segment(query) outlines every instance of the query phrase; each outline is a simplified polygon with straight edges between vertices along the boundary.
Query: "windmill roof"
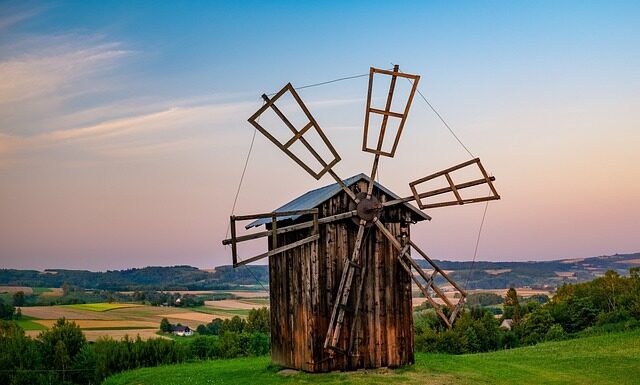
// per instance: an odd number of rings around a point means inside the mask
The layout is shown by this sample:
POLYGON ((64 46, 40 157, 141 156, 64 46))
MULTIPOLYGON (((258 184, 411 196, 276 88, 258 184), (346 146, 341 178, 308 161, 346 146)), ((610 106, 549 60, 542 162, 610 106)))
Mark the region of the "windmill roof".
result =
MULTIPOLYGON (((313 209, 342 191, 341 187, 337 182, 329 185, 310 191, 273 211, 277 212, 313 209)), ((361 180, 369 181, 370 179, 367 175, 360 173, 343 181, 346 186, 350 186, 361 180)), ((403 205, 424 220, 429 220, 432 218, 409 203, 404 203, 403 205)), ((244 227, 248 229, 266 224, 271 222, 272 218, 263 218, 253 221, 244 227)), ((399 199, 400 197, 374 180, 374 186, 395 199, 399 199)), ((289 220, 297 220, 301 215, 286 216, 278 217, 278 222, 289 220)))

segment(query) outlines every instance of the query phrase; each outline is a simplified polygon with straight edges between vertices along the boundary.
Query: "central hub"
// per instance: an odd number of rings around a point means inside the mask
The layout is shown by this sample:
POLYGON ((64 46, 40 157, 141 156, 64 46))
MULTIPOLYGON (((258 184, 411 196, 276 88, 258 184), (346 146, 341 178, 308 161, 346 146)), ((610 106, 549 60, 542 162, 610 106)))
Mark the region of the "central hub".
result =
POLYGON ((366 193, 361 192, 356 195, 359 201, 356 206, 355 202, 350 202, 350 210, 357 210, 357 216, 352 218, 356 224, 359 224, 360 220, 364 220, 367 222, 366 227, 372 226, 374 218, 379 218, 383 210, 383 205, 374 195, 367 199, 366 193))

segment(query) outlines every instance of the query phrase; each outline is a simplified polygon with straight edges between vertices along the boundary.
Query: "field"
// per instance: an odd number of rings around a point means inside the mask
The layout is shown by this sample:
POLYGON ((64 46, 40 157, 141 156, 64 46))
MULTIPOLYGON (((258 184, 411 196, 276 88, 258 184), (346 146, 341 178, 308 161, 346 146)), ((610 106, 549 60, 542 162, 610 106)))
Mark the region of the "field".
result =
POLYGON ((596 384, 610 385, 639 384, 640 366, 637 361, 640 356, 640 331, 636 331, 541 344, 535 346, 489 353, 463 355, 417 354, 415 366, 393 370, 383 369, 345 373, 309 374, 290 371, 279 373, 279 368, 271 365, 268 357, 248 358, 201 362, 140 369, 119 374, 107 379, 103 385, 127 385, 228 384, 423 384, 427 385, 444 384, 452 385, 463 384, 516 384, 520 385, 555 384, 583 385, 596 384))
POLYGON ((117 340, 127 335, 134 338, 139 335, 143 339, 159 337, 156 333, 163 318, 167 318, 173 324, 179 323, 194 329, 201 324, 207 324, 215 318, 227 319, 237 315, 241 317, 246 317, 251 309, 268 305, 268 299, 254 297, 245 299, 214 301, 207 301, 205 306, 193 308, 185 308, 150 306, 136 304, 116 303, 102 303, 53 306, 33 306, 21 308, 23 319, 18 323, 29 335, 35 337, 43 330, 51 327, 57 319, 63 317, 78 324, 89 340, 93 341, 102 336, 109 336, 117 340))
POLYGON ((81 304, 63 305, 64 307, 73 309, 93 311, 94 312, 103 312, 112 310, 126 308, 142 306, 137 304, 115 303, 90 303, 88 304, 81 304))

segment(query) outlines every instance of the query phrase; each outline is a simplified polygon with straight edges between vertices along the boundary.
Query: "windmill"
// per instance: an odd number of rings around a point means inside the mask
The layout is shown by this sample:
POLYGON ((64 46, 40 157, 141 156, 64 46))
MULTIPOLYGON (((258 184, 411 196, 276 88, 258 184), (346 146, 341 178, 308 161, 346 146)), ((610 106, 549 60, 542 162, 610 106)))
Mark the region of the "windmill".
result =
POLYGON ((410 182, 411 196, 401 198, 375 181, 381 157, 393 158, 409 113, 420 77, 400 71, 397 65, 391 70, 370 68, 362 150, 374 156, 370 172, 342 180, 333 169, 341 158, 290 82, 273 96, 261 95, 266 103, 247 120, 261 133, 317 180, 328 174, 336 183, 310 192, 272 212, 230 217, 231 237, 222 243, 231 247, 234 268, 268 257, 269 261, 273 361, 284 366, 312 372, 413 364, 412 281, 446 326, 451 327, 465 303, 466 292, 410 239, 410 224, 432 219, 420 210, 501 199, 493 184, 495 178, 489 175, 478 157, 410 182), (268 251, 248 258, 239 259, 238 244, 263 237, 268 237, 268 251), (273 113, 290 132, 288 137, 278 137, 259 120, 268 111, 273 113), (372 89, 377 78, 389 82, 384 107, 373 107, 372 89), (406 103, 393 104, 398 80, 410 83, 406 103), (304 116, 294 123, 280 105, 286 96, 292 99, 291 105, 304 116), (238 235, 237 222, 250 221, 246 229, 264 225, 267 230, 238 235), (459 172, 473 170, 478 177, 454 181, 459 172), (441 187, 424 190, 424 185, 441 181, 441 187), (413 259, 412 250, 423 258, 421 263, 413 259), (477 194, 477 186, 485 187, 485 193, 477 194), (446 193, 452 198, 435 201, 446 193), (475 191, 474 196, 466 196, 465 191, 475 191))

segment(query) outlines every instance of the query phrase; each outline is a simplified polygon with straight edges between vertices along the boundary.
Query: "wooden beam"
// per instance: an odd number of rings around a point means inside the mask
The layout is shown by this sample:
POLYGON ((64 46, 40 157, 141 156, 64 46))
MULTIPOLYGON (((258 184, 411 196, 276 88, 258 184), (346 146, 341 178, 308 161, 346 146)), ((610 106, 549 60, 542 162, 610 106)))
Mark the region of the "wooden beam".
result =
POLYGON ((446 323, 447 327, 451 328, 452 325, 449 320, 443 312, 439 305, 432 299, 428 289, 423 286, 412 273, 411 269, 405 262, 400 259, 397 259, 401 265, 408 273, 416 284, 416 285, 422 293, 424 297, 430 304, 436 312, 441 319, 446 323))
POLYGON ((470 160, 435 173, 425 177, 421 178, 409 183, 410 188, 414 196, 414 198, 420 209, 423 209, 465 204, 500 199, 500 198, 492 182, 495 178, 490 177, 482 165, 479 158, 475 158, 470 160), (484 178, 458 185, 453 182, 450 173, 468 166, 476 164, 484 178), (484 183, 488 184, 491 191, 491 195, 480 197, 466 199, 462 199, 457 190, 474 185, 484 184, 484 183), (437 178, 442 176, 446 177, 450 187, 433 190, 423 193, 418 193, 416 186, 427 181, 437 178), (456 201, 448 201, 426 204, 422 202, 422 196, 434 196, 448 192, 453 192, 456 198, 456 201))
POLYGON ((369 111, 374 113, 384 115, 402 119, 404 116, 403 114, 395 112, 377 109, 375 108, 370 108, 369 111))
MULTIPOLYGON (((451 186, 427 192, 418 194, 419 198, 425 198, 438 195, 445 193, 452 192, 451 186)), ((404 198, 396 199, 383 202, 383 206, 387 207, 399 204, 406 203, 416 200, 415 196, 410 196, 404 198)), ((470 187, 486 183, 486 179, 479 179, 474 181, 458 184, 456 185, 456 189, 459 190, 470 187)), ((489 179, 492 181, 495 181, 495 177, 491 176, 489 179)))
POLYGON ((466 296, 466 292, 452 279, 451 279, 447 273, 438 266, 435 263, 432 259, 428 257, 426 253, 419 248, 413 241, 409 240, 409 243, 414 250, 415 250, 439 273, 453 286, 463 295, 466 296))
POLYGON ((293 210, 287 211, 273 212, 257 214, 251 214, 247 215, 235 216, 235 220, 247 220, 256 219, 271 218, 274 214, 278 217, 300 215, 304 215, 317 213, 319 209, 308 209, 304 210, 293 210))
MULTIPOLYGON (((230 223, 231 239, 235 239, 236 237, 236 219, 233 215, 231 216, 230 217, 230 223)), ((232 260, 234 267, 237 263, 237 243, 233 241, 232 246, 232 260)))
POLYGON ((269 257, 291 249, 317 240, 318 240, 321 235, 317 234, 311 236, 275 249, 269 251, 259 255, 238 262, 234 264, 234 267, 237 267, 241 265, 245 265, 267 257, 269 257))
POLYGON ((370 67, 369 85, 365 115, 363 142, 362 151, 369 152, 378 155, 393 157, 397 148, 417 87, 420 77, 416 75, 405 74, 400 71, 397 64, 392 71, 378 69, 370 67), (371 107, 372 91, 374 79, 374 74, 388 75, 392 77, 389 92, 385 109, 383 110, 371 107), (391 111, 391 104, 396 82, 398 77, 406 78, 411 82, 412 86, 403 113, 395 112, 391 111), (375 147, 369 147, 367 141, 369 130, 369 117, 371 113, 374 113, 383 115, 378 141, 375 147), (382 150, 382 144, 384 140, 388 120, 389 116, 400 119, 398 128, 389 151, 382 150))
POLYGON ((351 258, 345 263, 337 294, 334 301, 333 308, 324 344, 324 348, 336 351, 344 318, 345 307, 349 298, 354 272, 353 264, 359 265, 360 261, 360 252, 366 221, 360 220, 358 231, 354 245, 354 249, 351 258))
MULTIPOLYGON (((353 210, 351 211, 322 218, 317 220, 317 224, 325 224, 340 220, 346 219, 357 215, 357 210, 353 210)), ((314 227, 315 224, 313 220, 311 221, 305 222, 284 227, 279 227, 277 230, 277 234, 281 234, 306 228, 314 227)), ((236 236, 235 238, 236 242, 242 242, 268 236, 272 234, 272 230, 267 230, 263 231, 241 236, 236 236)), ((233 243, 233 237, 222 241, 222 245, 229 245, 233 243)))
POLYGON ((287 83, 272 99, 263 94, 262 96, 266 103, 255 113, 248 120, 251 124, 306 171, 316 179, 320 179, 325 173, 341 160, 340 156, 332 145, 295 90, 291 83, 287 83), (286 91, 291 94, 309 120, 309 123, 299 131, 295 127, 276 105, 275 103, 286 91), (283 144, 263 127, 258 122, 258 118, 270 107, 292 132, 295 135, 290 140, 283 144), (316 131, 333 156, 333 160, 329 161, 324 160, 303 136, 305 132, 314 127, 316 131), (313 156, 323 168, 319 171, 315 171, 292 152, 288 149, 298 139, 313 156))
POLYGON ((313 124, 314 123, 310 122, 306 125, 298 132, 288 141, 284 144, 284 147, 287 148, 291 146, 295 141, 299 139, 312 127, 313 127, 313 124))

